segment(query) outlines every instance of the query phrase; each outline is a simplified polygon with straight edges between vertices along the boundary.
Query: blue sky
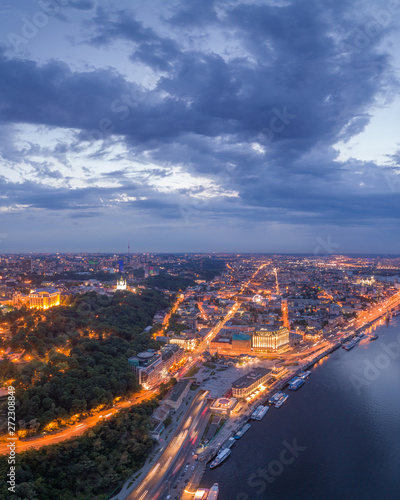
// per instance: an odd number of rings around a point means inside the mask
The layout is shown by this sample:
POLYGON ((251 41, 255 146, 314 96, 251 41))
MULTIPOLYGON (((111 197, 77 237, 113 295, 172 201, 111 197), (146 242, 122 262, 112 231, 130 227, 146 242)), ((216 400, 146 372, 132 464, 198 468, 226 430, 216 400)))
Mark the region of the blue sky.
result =
POLYGON ((5 0, 0 7, 0 252, 53 251, 125 251, 129 238, 132 251, 229 251, 337 253, 360 252, 399 253, 400 181, 400 153, 399 42, 400 2, 396 0, 372 2, 360 1, 201 0, 132 1, 50 0, 5 0))

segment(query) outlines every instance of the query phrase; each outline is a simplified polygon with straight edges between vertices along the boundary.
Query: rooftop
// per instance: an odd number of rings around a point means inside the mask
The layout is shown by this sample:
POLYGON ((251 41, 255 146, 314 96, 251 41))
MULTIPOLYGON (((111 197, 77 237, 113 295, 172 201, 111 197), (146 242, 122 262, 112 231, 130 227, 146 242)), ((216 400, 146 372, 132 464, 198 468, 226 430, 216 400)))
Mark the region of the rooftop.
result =
POLYGON ((172 401, 177 401, 184 391, 189 384, 191 384, 191 380, 184 380, 177 383, 172 390, 172 391, 167 399, 168 399, 172 401))
POLYGON ((232 388, 238 389, 247 387, 252 385, 256 381, 271 372, 271 370, 266 368, 258 367, 254 367, 252 371, 238 379, 232 383, 232 388))

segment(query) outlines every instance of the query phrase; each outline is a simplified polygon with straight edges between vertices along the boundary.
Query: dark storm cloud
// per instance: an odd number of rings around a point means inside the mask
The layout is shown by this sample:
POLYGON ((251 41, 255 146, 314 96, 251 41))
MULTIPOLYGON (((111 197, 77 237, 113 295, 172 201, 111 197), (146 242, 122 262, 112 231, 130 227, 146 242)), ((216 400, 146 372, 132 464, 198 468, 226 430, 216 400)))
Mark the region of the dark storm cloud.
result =
POLYGON ((132 42, 135 48, 131 55, 131 61, 139 61, 158 70, 166 70, 171 67, 171 63, 179 54, 178 45, 172 39, 160 36, 152 29, 146 28, 139 22, 132 17, 131 13, 125 10, 118 10, 112 13, 104 9, 99 7, 96 12, 93 24, 96 33, 88 42, 97 46, 106 45, 117 39, 123 39, 127 41, 132 42))
MULTIPOLYGON (((67 186, 62 188, 46 186, 42 183, 27 180, 21 183, 13 183, 0 177, 0 191, 3 195, 0 199, 0 205, 5 206, 26 205, 32 208, 51 210, 62 210, 66 209, 77 210, 98 208, 104 206, 106 201, 118 195, 118 188, 106 188, 98 187, 80 188, 72 189, 67 186)), ((132 184, 129 188, 130 193, 138 192, 138 186, 132 184)), ((128 187, 124 186, 124 191, 128 191, 128 187)))
MULTIPOLYGON (((126 81, 122 75, 110 69, 79 72, 56 60, 40 65, 34 61, 13 59, 0 54, 0 119, 5 123, 31 123, 77 129, 76 149, 97 139, 107 140, 114 134, 124 141, 138 159, 145 153, 147 162, 154 161, 166 168, 177 165, 193 174, 208 174, 224 187, 239 192, 239 199, 229 200, 221 197, 215 205, 209 201, 202 211, 266 220, 305 220, 310 224, 323 222, 352 223, 400 216, 398 202, 374 164, 340 163, 332 146, 339 140, 347 141, 363 130, 369 122, 369 110, 380 94, 390 95, 396 87, 390 68, 390 58, 378 49, 385 30, 370 38, 363 50, 354 50, 353 32, 358 26, 352 18, 352 10, 364 4, 344 2, 319 2, 308 0, 274 5, 233 2, 192 2, 172 10, 166 24, 175 28, 169 37, 137 21, 130 11, 97 9, 86 42, 98 48, 122 39, 131 45, 131 59, 147 65, 160 76, 156 87, 150 90, 126 81), (237 53, 217 53, 186 42, 182 35, 192 30, 190 42, 202 38, 201 27, 211 24, 215 32, 235 41, 243 50, 237 53), (250 146, 254 142, 262 146, 258 151, 250 146)), ((34 187, 21 203, 51 209, 95 207, 94 196, 100 196, 101 188, 34 193, 34 187)), ((148 201, 133 204, 155 212, 164 217, 181 202, 165 195, 162 199, 151 195, 148 201)), ((91 158, 104 158, 105 150, 99 149, 91 158)))

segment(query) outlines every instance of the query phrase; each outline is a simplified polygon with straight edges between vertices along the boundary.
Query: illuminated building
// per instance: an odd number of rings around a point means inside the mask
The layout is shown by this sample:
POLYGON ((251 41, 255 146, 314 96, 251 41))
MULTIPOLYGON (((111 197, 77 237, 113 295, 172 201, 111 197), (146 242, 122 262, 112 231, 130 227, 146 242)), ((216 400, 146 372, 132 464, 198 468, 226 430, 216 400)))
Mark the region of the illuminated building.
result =
POLYGON ((181 360, 185 355, 184 350, 177 345, 167 345, 161 349, 161 353, 163 361, 164 367, 167 370, 173 365, 181 360))
POLYGON ((289 330, 285 327, 281 327, 277 329, 273 327, 262 326, 254 332, 252 339, 252 346, 254 351, 261 351, 276 350, 289 343, 289 330))
POLYGON ((127 288, 127 284, 125 279, 121 276, 117 281, 116 290, 126 290, 127 288))
POLYGON ((191 351, 195 349, 197 344, 197 339, 193 336, 172 336, 169 340, 170 345, 171 344, 175 344, 186 350, 187 350, 191 351))
POLYGON ((57 289, 44 289, 40 289, 32 290, 29 295, 24 295, 20 293, 16 293, 13 297, 13 307, 19 307, 25 305, 30 308, 41 309, 48 309, 48 308, 60 305, 60 291, 57 289))
POLYGON ((153 266, 147 265, 144 267, 145 277, 146 278, 150 276, 154 276, 159 275, 159 270, 158 266, 153 266))
POLYGON ((150 350, 141 353, 128 359, 128 362, 131 369, 137 377, 139 384, 144 386, 145 389, 149 389, 161 381, 162 377, 163 365, 161 353, 150 350))
POLYGON ((232 335, 232 351, 235 351, 245 353, 250 353, 251 349, 252 341, 252 336, 244 333, 236 333, 232 335))
POLYGON ((214 401, 211 406, 210 409, 212 413, 224 415, 230 415, 230 414, 233 410, 237 404, 237 400, 234 398, 219 398, 214 401))
POLYGON ((196 492, 194 498, 194 500, 206 500, 209 492, 209 489, 205 488, 198 488, 196 492))
POLYGON ((47 309, 51 307, 60 305, 60 294, 59 290, 55 290, 51 289, 48 290, 44 289, 38 289, 30 293, 29 298, 29 307, 39 309, 47 309))
POLYGON ((167 346, 159 351, 149 350, 138 354, 128 359, 128 361, 130 368, 135 374, 139 383, 146 389, 148 389, 162 382, 167 376, 168 369, 174 364, 180 361, 184 355, 184 351, 177 346, 167 346))
POLYGON ((271 377, 271 371, 272 370, 260 367, 254 367, 252 371, 235 381, 232 385, 232 396, 235 398, 246 398, 252 393, 260 386, 267 382, 271 377))

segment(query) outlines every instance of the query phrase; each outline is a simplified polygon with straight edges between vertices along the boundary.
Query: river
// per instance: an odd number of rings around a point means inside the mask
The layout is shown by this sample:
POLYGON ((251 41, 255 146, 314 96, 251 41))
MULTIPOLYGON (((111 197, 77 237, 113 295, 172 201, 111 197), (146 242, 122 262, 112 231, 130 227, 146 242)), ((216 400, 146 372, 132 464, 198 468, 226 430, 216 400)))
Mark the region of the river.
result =
POLYGON ((220 487, 219 500, 348 500, 394 500, 400 498, 400 316, 391 320, 389 324, 382 321, 374 326, 375 333, 379 333, 379 338, 371 342, 366 337, 350 351, 339 349, 321 361, 311 369, 312 374, 297 392, 285 391, 291 396, 279 410, 272 407, 261 422, 253 422, 250 430, 233 446, 231 456, 220 466, 213 470, 207 469, 200 486, 209 487, 217 481, 220 487))

